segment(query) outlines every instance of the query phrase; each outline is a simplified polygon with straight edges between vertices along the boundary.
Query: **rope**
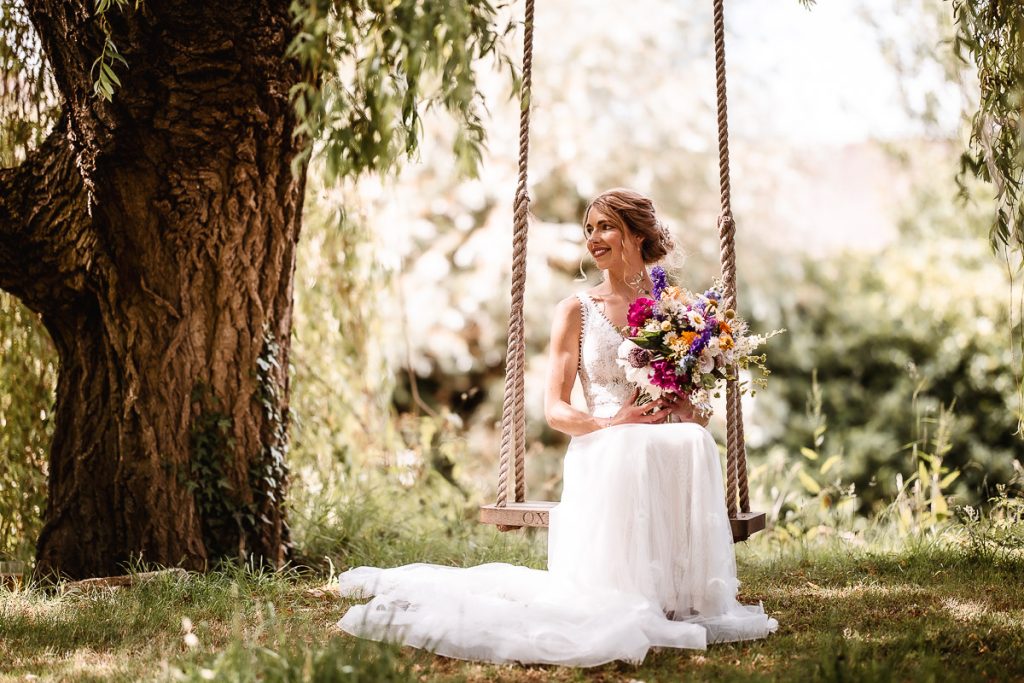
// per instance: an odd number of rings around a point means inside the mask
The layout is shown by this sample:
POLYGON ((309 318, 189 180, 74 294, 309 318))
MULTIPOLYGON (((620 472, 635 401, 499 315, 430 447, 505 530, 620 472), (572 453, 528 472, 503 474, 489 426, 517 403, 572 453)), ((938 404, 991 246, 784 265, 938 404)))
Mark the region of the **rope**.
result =
MULTIPOLYGON (((737 445, 742 448, 740 441, 741 437, 737 425, 741 424, 742 418, 736 379, 727 381, 726 394, 727 424, 727 505, 729 516, 734 519, 737 515, 738 459, 737 445)), ((722 276, 725 287, 723 306, 723 310, 731 309, 735 310, 736 303, 735 280, 735 254, 734 245, 735 225, 731 216, 722 215, 719 220, 719 227, 721 247, 722 276)), ((737 369, 734 365, 729 371, 730 376, 736 377, 737 369)))
POLYGON ((736 392, 736 418, 735 427, 737 436, 736 441, 739 445, 738 455, 736 459, 736 475, 739 483, 740 511, 746 513, 750 512, 749 491, 748 485, 746 455, 745 447, 744 424, 742 417, 742 409, 738 388, 736 392))
MULTIPOLYGON (((724 12, 724 0, 713 0, 713 12, 717 99, 717 116, 719 143, 719 164, 721 203, 721 212, 718 223, 724 291, 724 308, 737 310, 736 286, 735 225, 731 208, 731 192, 728 137, 724 12)), ((749 499, 741 401, 738 383, 734 378, 727 383, 726 397, 728 433, 727 440, 727 506, 730 517, 737 517, 737 497, 740 501, 740 509, 744 512, 749 512, 749 499)), ((736 378, 737 370, 734 366, 729 373, 736 378)))
POLYGON ((506 361, 506 374, 502 418, 502 435, 499 462, 499 475, 497 505, 503 507, 507 505, 509 472, 514 465, 515 502, 525 501, 525 393, 524 389, 525 359, 525 330, 523 308, 526 277, 526 252, 529 215, 529 197, 527 185, 534 16, 534 0, 527 0, 524 25, 524 47, 522 72, 518 180, 514 203, 513 250, 511 304, 506 361))

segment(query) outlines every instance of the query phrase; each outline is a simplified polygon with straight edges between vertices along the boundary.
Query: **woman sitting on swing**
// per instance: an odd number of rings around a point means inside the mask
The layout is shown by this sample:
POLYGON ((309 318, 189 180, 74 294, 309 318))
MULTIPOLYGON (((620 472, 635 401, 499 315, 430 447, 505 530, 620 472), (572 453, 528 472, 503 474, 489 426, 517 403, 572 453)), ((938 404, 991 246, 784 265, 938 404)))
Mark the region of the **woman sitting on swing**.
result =
POLYGON ((583 221, 587 249, 605 278, 595 287, 559 302, 553 319, 545 410, 548 424, 572 437, 564 462, 562 498, 550 513, 547 572, 498 562, 463 569, 418 563, 389 569, 362 567, 341 574, 340 587, 347 596, 376 596, 368 604, 351 607, 339 624, 347 632, 364 637, 395 640, 460 659, 590 666, 613 660, 642 661, 650 647, 705 648, 707 643, 763 638, 778 626, 759 606, 739 605, 733 540, 726 508, 717 444, 687 402, 664 397, 641 406, 634 405, 638 394, 616 362, 628 307, 636 297, 649 295, 653 286, 647 267, 672 252, 672 241, 648 198, 627 189, 604 191, 588 205, 583 221), (578 375, 586 399, 587 413, 570 406, 568 396, 578 375))

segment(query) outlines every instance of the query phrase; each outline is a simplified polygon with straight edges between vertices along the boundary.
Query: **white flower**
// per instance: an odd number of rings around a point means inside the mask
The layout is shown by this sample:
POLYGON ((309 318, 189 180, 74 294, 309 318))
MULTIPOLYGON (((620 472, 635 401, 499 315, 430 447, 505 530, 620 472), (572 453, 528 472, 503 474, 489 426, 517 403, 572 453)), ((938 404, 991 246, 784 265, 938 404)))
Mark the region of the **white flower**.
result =
POLYGON ((694 330, 699 332, 704 330, 706 326, 706 323, 702 315, 698 311, 692 310, 687 312, 686 316, 694 330))
POLYGON ((635 351, 642 351, 642 348, 629 340, 625 340, 618 346, 616 363, 623 368, 626 379, 630 382, 639 386, 644 389, 649 393, 652 386, 649 381, 649 364, 642 367, 635 367, 630 360, 630 354, 635 351))
POLYGON ((636 348, 641 348, 630 340, 626 339, 621 342, 617 349, 617 357, 619 363, 626 362, 631 351, 636 348))
POLYGON ((675 319, 681 317, 685 310, 685 305, 680 301, 673 299, 662 299, 659 305, 661 312, 675 319))
POLYGON ((711 414, 713 410, 710 401, 710 396, 708 390, 702 388, 695 390, 690 396, 691 404, 698 413, 703 416, 707 416, 711 414))
POLYGON ((659 387, 650 383, 650 382, 645 379, 645 383, 641 387, 646 394, 653 400, 658 400, 662 396, 663 390, 659 387))
POLYGON ((706 346, 700 353, 697 367, 701 374, 707 374, 714 370, 715 362, 714 356, 706 346))

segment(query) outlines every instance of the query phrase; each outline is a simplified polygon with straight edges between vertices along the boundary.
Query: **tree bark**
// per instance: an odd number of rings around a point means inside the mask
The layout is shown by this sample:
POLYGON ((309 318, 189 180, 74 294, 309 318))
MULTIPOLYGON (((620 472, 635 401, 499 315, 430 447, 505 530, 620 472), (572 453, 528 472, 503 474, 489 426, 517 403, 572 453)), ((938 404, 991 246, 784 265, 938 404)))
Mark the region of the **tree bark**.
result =
POLYGON ((40 0, 29 5, 66 108, 48 141, 17 169, 0 171, 0 284, 39 312, 55 343, 60 358, 46 523, 38 543, 36 573, 81 578, 119 573, 131 559, 202 570, 221 558, 255 557, 277 566, 287 558, 289 542, 283 504, 286 481, 288 366, 296 244, 299 237, 305 170, 294 176, 290 164, 300 149, 287 91, 299 78, 297 67, 283 58, 291 36, 287 2, 145 2, 135 14, 108 13, 114 39, 130 66, 117 72, 124 84, 109 104, 91 95, 90 69, 102 46, 90 1, 40 0), (31 260, 17 257, 33 249, 31 260))

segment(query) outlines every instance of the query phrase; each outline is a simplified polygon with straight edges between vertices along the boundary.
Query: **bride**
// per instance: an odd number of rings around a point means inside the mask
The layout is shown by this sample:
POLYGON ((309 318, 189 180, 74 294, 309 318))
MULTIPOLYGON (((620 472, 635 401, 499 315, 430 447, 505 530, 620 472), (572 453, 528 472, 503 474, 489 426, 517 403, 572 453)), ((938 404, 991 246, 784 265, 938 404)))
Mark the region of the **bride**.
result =
POLYGON ((451 657, 471 660, 591 666, 618 659, 640 663, 652 646, 703 649, 708 643, 763 638, 779 626, 761 607, 738 604, 735 559, 716 442, 686 401, 664 398, 636 407, 637 391, 627 381, 616 360, 629 303, 654 287, 646 267, 670 254, 673 246, 667 229, 658 221, 651 200, 633 191, 618 189, 603 192, 588 205, 583 221, 587 249, 605 276, 599 285, 558 303, 552 326, 545 413, 548 424, 572 437, 564 460, 562 501, 549 512, 548 571, 500 563, 458 568, 421 563, 386 569, 359 566, 338 577, 343 595, 373 600, 350 608, 338 624, 345 632, 366 638, 393 640, 451 657), (570 405, 570 392, 578 375, 589 410, 583 413, 570 405))

